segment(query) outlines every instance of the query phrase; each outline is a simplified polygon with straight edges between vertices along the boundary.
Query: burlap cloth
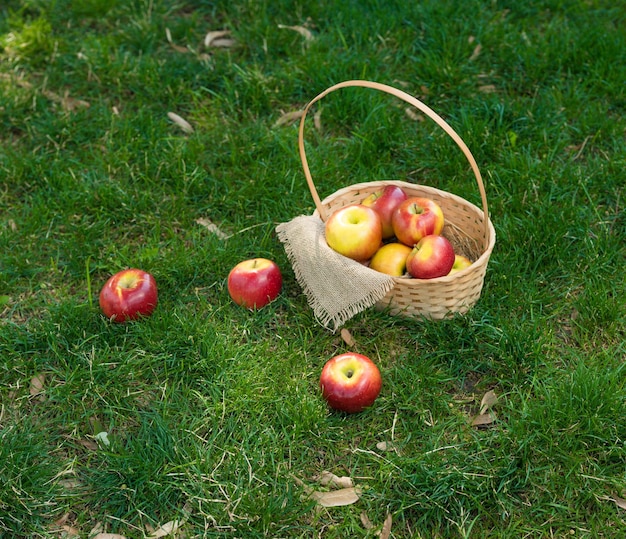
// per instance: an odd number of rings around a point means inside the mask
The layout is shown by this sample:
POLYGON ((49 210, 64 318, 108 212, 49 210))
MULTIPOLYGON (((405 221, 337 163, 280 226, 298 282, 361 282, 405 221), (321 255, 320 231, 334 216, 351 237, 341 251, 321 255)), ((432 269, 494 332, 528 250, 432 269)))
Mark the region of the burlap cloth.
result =
POLYGON ((318 216, 298 216, 287 223, 280 223, 276 228, 278 238, 284 245, 285 251, 294 271, 295 276, 305 295, 319 323, 326 328, 335 331, 356 314, 372 306, 386 295, 395 285, 392 277, 369 268, 336 252, 329 247, 325 238, 325 224, 318 216))

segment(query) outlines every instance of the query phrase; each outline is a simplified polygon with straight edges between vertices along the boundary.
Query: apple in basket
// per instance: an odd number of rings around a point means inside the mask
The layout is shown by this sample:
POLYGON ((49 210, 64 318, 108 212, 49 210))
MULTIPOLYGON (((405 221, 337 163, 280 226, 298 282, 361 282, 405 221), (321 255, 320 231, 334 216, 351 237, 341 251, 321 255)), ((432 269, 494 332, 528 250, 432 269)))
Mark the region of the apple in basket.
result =
POLYGON ((407 270, 412 277, 420 279, 431 279, 448 275, 454 263, 455 255, 453 247, 449 241, 445 237, 433 234, 423 237, 415 246, 407 258, 407 270))
POLYGON ((382 224, 378 213, 372 208, 359 204, 352 204, 336 210, 327 220, 325 226, 326 241, 331 248, 342 255, 360 262, 364 262, 370 259, 382 244, 382 224))
POLYGON ((455 255, 455 260, 451 269, 449 273, 450 275, 460 271, 472 265, 472 262, 466 257, 462 255, 455 255))
POLYGON ((437 203, 430 199, 422 197, 409 197, 397 207, 392 216, 392 224, 394 232, 398 240, 406 245, 413 246, 425 236, 433 234, 439 235, 442 231, 444 226, 444 216, 440 207, 437 203))
POLYGON ((378 367, 367 357, 359 353, 348 352, 334 357, 327 361, 322 370, 320 378, 320 386, 323 397, 331 408, 348 413, 357 413, 372 405, 378 396, 382 386, 382 379, 378 367))
POLYGON ((256 258, 243 261, 234 266, 228 275, 227 286, 230 295, 234 302, 251 310, 259 309, 274 300, 280 293, 282 286, 282 275, 278 266, 275 262, 264 258, 256 258))
POLYGON ((115 322, 120 323, 148 316, 153 312, 157 304, 158 296, 156 281, 152 275, 140 269, 132 268, 120 271, 109 278, 101 289, 99 296, 99 304, 104 316, 115 322))
POLYGON ((370 262, 369 267, 375 270, 393 276, 400 277, 406 273, 406 264, 408 256, 411 252, 412 248, 402 243, 395 242, 384 245, 375 253, 370 262))
POLYGON ((388 239, 395 235, 391 221, 393 213, 400 203, 408 198, 403 189, 395 185, 388 185, 381 189, 376 191, 367 197, 362 202, 363 205, 370 207, 377 211, 381 219, 383 230, 383 238, 388 239))

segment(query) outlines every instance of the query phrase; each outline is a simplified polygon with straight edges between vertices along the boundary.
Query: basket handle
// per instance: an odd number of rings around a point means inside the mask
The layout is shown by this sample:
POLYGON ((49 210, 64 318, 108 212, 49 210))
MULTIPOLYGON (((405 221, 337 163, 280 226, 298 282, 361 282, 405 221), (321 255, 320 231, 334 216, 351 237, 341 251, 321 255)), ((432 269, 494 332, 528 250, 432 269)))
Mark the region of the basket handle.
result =
POLYGON ((302 114, 299 127, 299 151, 306 180, 317 210, 322 220, 327 221, 327 211, 323 206, 312 177, 306 155, 304 141, 304 129, 306 116, 312 105, 328 94, 339 89, 349 87, 363 87, 378 90, 395 96, 415 107, 434 121, 450 136, 463 152, 467 159, 475 176, 482 202, 484 216, 485 242, 489 236, 489 221, 488 206, 485 188, 479 168, 470 150, 458 134, 446 123, 444 119, 429 107, 408 93, 385 84, 364 80, 350 80, 333 85, 312 99, 305 107, 302 114))

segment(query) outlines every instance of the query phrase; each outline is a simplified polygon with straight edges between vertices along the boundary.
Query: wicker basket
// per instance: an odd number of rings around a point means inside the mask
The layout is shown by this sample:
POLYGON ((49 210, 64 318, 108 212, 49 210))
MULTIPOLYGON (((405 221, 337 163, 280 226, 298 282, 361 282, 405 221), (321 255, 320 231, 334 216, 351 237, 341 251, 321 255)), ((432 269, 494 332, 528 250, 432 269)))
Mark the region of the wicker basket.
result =
POLYGON ((467 146, 455 131, 434 111, 417 99, 406 93, 393 87, 371 81, 353 80, 333 85, 310 101, 303 111, 299 128, 299 150, 305 176, 316 207, 315 213, 325 222, 334 211, 349 204, 360 203, 366 196, 388 184, 400 185, 408 195, 431 198, 442 207, 446 223, 442 234, 450 240, 457 253, 466 255, 473 263, 470 267, 448 276, 433 279, 395 278, 395 286, 375 307, 389 310, 390 314, 442 319, 458 313, 465 313, 477 302, 481 294, 488 262, 495 244, 495 230, 489 217, 487 199, 481 175, 475 160, 467 146), (464 153, 472 169, 482 200, 482 210, 460 197, 438 189, 402 181, 378 181, 356 184, 339 190, 321 201, 310 172, 305 150, 304 139, 305 118, 312 105, 331 92, 345 87, 364 87, 388 93, 408 103, 437 123, 455 142, 464 153))

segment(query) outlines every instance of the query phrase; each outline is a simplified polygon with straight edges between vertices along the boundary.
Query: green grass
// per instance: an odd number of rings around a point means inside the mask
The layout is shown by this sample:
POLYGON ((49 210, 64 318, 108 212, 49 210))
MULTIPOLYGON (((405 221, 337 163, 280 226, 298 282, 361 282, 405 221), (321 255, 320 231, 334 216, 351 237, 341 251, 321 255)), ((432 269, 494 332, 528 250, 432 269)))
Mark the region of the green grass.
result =
MULTIPOLYGON (((63 525, 85 537, 98 530, 134 538, 149 536, 157 527, 178 520, 184 537, 376 537, 388 515, 392 516, 391 538, 624 537, 626 514, 612 499, 626 497, 626 283, 623 270, 626 259, 626 63, 626 10, 620 2, 592 1, 333 2, 144 0, 7 0, 0 10, 0 537, 62 537, 63 525), (324 361, 350 347, 315 321, 274 232, 276 224, 314 210, 297 155, 297 126, 274 126, 283 113, 298 110, 333 82, 362 77, 401 87, 442 114, 470 146, 484 175, 497 240, 480 301, 467 315, 444 321, 410 320, 368 310, 346 323, 358 350, 378 362, 385 384, 373 408, 353 417, 329 412, 317 389, 324 361), (127 325, 112 325, 99 313, 96 295, 110 273, 135 265, 155 274, 161 303, 152 317, 127 325), (277 260, 286 281, 280 299, 257 313, 232 304, 224 283, 229 270, 240 260, 259 255, 277 260), (306 496, 323 470, 352 477, 363 490, 359 502, 323 510, 306 496), (496 423, 480 429, 468 424, 489 389, 498 395, 496 423), (208 31, 230 29, 235 48, 208 50, 202 44, 208 31), (189 135, 167 118, 174 111, 194 125, 189 135), (220 240, 196 221, 205 218, 230 236, 220 240), (308 43, 297 31, 279 26, 308 26, 315 38, 308 43), (94 436, 107 431, 108 445, 94 436)), ((349 88, 322 101, 322 131, 306 134, 311 169, 321 196, 360 181, 395 178, 433 185, 479 204, 478 194, 459 149, 433 124, 411 120, 391 97, 349 88)))

